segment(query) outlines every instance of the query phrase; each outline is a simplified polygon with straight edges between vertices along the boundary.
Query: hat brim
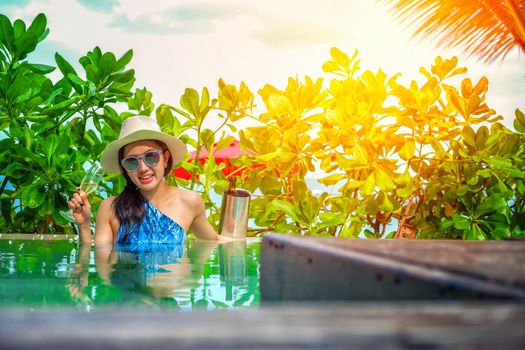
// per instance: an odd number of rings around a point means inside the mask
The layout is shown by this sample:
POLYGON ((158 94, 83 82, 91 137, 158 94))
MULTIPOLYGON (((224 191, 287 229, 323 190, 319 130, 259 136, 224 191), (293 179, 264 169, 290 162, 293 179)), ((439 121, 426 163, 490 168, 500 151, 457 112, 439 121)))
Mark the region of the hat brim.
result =
POLYGON ((184 159, 187 154, 187 149, 184 143, 175 137, 158 131, 150 130, 140 130, 135 132, 134 132, 121 139, 115 140, 108 145, 102 154, 101 159, 101 166, 105 171, 115 173, 120 173, 121 169, 119 163, 118 154, 120 149, 126 145, 133 142, 143 140, 155 140, 163 142, 167 147, 172 157, 174 165, 179 163, 184 159))

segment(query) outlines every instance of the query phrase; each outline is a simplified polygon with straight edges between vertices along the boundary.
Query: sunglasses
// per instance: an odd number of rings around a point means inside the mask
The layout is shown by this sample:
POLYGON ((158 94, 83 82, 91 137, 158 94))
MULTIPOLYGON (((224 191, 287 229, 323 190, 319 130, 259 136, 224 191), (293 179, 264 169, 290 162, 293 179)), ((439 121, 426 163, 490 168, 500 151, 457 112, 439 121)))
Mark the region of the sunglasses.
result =
POLYGON ((123 158, 120 162, 123 168, 130 172, 134 172, 138 170, 140 166, 140 160, 144 161, 144 164, 151 168, 156 166, 159 162, 161 153, 165 150, 151 150, 140 156, 130 156, 123 158))

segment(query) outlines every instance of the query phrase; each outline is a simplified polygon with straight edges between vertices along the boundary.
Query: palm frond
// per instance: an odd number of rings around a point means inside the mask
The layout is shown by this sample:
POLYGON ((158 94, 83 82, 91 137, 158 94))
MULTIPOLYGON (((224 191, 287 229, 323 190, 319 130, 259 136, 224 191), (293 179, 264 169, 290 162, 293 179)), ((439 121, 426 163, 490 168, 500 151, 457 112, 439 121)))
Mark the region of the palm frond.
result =
POLYGON ((391 4, 391 12, 404 24, 409 28, 414 29, 414 37, 434 40, 439 47, 452 48, 460 47, 469 56, 476 56, 487 63, 500 58, 503 59, 513 48, 518 47, 525 53, 525 0, 378 0, 382 2, 391 4))

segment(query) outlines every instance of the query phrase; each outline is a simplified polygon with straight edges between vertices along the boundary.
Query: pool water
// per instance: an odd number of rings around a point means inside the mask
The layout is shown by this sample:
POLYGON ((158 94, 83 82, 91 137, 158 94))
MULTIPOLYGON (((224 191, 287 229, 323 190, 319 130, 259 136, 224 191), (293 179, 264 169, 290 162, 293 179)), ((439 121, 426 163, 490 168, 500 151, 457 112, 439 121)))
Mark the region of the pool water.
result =
POLYGON ((236 309, 257 307, 260 302, 259 275, 259 240, 252 240, 222 243, 189 240, 182 246, 159 245, 138 249, 128 249, 100 246, 79 245, 73 240, 50 240, 30 239, 18 240, 0 239, 0 308, 14 307, 27 309, 69 307, 74 307, 84 310, 111 308, 134 308, 191 310, 197 308, 210 309, 236 309))

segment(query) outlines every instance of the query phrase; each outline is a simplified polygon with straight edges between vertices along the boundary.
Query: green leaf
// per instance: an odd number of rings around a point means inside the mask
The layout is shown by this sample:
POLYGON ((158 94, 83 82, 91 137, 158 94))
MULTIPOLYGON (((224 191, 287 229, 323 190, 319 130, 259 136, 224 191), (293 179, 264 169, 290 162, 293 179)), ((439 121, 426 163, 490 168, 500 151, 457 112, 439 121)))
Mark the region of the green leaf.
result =
POLYGON ((407 199, 412 193, 413 187, 412 182, 404 187, 399 188, 401 187, 396 188, 396 194, 402 199, 407 199))
POLYGON ((27 94, 31 95, 32 93, 31 84, 32 86, 32 81, 26 77, 22 76, 18 76, 14 81, 9 87, 7 91, 6 97, 10 100, 16 100, 20 98, 22 100, 24 99, 24 95, 27 99, 27 94))
POLYGON ((264 175, 261 180, 260 183, 259 187, 261 191, 264 195, 279 195, 281 194, 282 186, 280 182, 274 177, 270 175, 264 175))
POLYGON ((454 221, 451 219, 447 219, 446 217, 442 217, 440 221, 439 226, 440 231, 444 231, 445 232, 447 231, 454 226, 454 221))
POLYGON ((110 52, 106 52, 101 57, 97 67, 98 68, 100 73, 101 79, 103 79, 108 76, 112 73, 116 65, 116 58, 114 54, 110 52))
POLYGON ((87 81, 88 80, 95 84, 95 86, 99 86, 99 84, 103 78, 100 71, 98 67, 93 64, 90 64, 85 67, 87 81))
POLYGON ((54 211, 55 207, 55 196, 48 192, 44 194, 44 199, 41 204, 38 212, 40 216, 44 216, 46 214, 50 214, 54 211))
POLYGON ((378 196, 379 205, 379 209, 387 213, 389 213, 393 211, 394 209, 394 204, 390 200, 387 195, 383 194, 385 193, 380 193, 379 198, 378 196))
POLYGON ((171 108, 172 109, 189 120, 190 122, 190 119, 193 123, 193 121, 190 114, 189 114, 181 109, 174 107, 170 106, 171 108))
POLYGON ((365 237, 369 239, 373 239, 377 238, 376 234, 371 230, 369 229, 365 229, 363 233, 364 233, 365 237))
POLYGON ((463 139, 465 143, 474 148, 475 148, 476 144, 476 135, 473 129, 469 126, 465 126, 462 131, 462 139, 463 139))
POLYGON ((56 68, 52 66, 48 65, 40 64, 28 64, 28 68, 32 70, 31 71, 35 73, 46 74, 53 72, 56 68))
POLYGON ((362 230, 362 226, 364 225, 355 222, 351 222, 349 226, 343 226, 343 227, 340 232, 339 231, 338 237, 343 238, 357 238, 361 232, 362 230))
POLYGON ((56 53, 55 54, 55 60, 59 69, 66 78, 69 74, 78 75, 74 69, 69 62, 66 61, 58 52, 56 53))
POLYGON ((483 158, 483 160, 493 168, 496 170, 500 170, 505 169, 512 168, 512 163, 510 159, 497 156, 495 156, 491 157, 483 158))
MULTIPOLYGON (((318 182, 326 186, 329 186, 334 185, 338 183, 346 178, 346 174, 332 174, 325 177, 318 179, 318 182)), ((356 187, 360 186, 363 182, 358 182, 357 186, 356 187)))
POLYGON ((265 163, 279 157, 279 153, 277 152, 270 152, 265 154, 264 154, 256 157, 256 161, 261 163, 265 163))
POLYGON ((27 30, 29 32, 33 33, 37 38, 39 42, 43 40, 47 35, 47 29, 46 31, 47 21, 46 17, 43 13, 39 13, 35 18, 32 23, 27 30))
POLYGON ((466 229, 462 236, 464 239, 469 240, 485 240, 486 238, 485 234, 483 232, 480 228, 473 224, 472 228, 466 229))
POLYGON ((1 14, 0 15, 0 42, 7 48, 9 52, 13 53, 14 51, 13 40, 14 42, 14 31, 10 21, 5 15, 1 14))
POLYGON ((27 55, 29 53, 34 51, 38 43, 38 39, 36 35, 30 32, 26 32, 19 38, 15 39, 13 43, 14 49, 14 56, 18 59, 24 59, 27 55))
POLYGON ((382 169, 378 167, 375 170, 375 181, 378 187, 384 192, 391 192, 394 188, 394 183, 390 176, 382 169))
MULTIPOLYGON (((299 203, 300 212, 302 220, 303 223, 308 226, 311 226, 316 218, 319 212, 319 202, 317 198, 312 196, 308 197, 298 202, 299 203)), ((298 201, 294 199, 296 203, 298 201)))
POLYGON ((394 177, 393 180, 396 184, 404 186, 409 185, 409 184, 412 185, 413 180, 413 176, 412 176, 407 168, 403 174, 400 174, 394 177))
POLYGON ((110 76, 111 79, 115 82, 123 84, 134 80, 135 71, 132 69, 131 69, 124 72, 115 74, 110 76))
POLYGON ((70 135, 64 134, 58 136, 59 140, 58 139, 58 144, 53 155, 56 156, 63 154, 67 154, 70 150, 71 144, 71 140, 70 135))
POLYGON ((271 202, 271 205, 274 209, 279 210, 283 212, 294 221, 298 222, 302 222, 302 221, 299 216, 295 209, 295 207, 290 203, 285 201, 279 200, 275 200, 271 202))
POLYGON ((71 98, 63 101, 48 108, 43 109, 40 114, 46 115, 50 115, 56 112, 61 110, 65 110, 76 102, 80 100, 80 96, 75 96, 71 98))
POLYGON ((306 183, 302 180, 294 180, 293 183, 293 196, 295 202, 301 201, 305 199, 308 189, 306 183))
POLYGON ((76 75, 71 73, 68 73, 67 77, 69 81, 70 81, 77 92, 81 93, 82 91, 82 87, 88 87, 88 84, 76 75))
POLYGON ((444 148, 439 141, 432 141, 431 144, 431 146, 435 152, 437 156, 443 155, 441 154, 445 153, 445 149, 444 148))
POLYGON ((212 151, 213 146, 215 142, 215 136, 214 132, 210 129, 205 128, 207 129, 202 130, 201 133, 201 140, 202 144, 210 154, 212 151))
POLYGON ((344 224, 346 221, 346 215, 343 214, 345 213, 337 213, 328 212, 324 213, 320 213, 318 218, 322 221, 321 222, 317 227, 319 229, 325 229, 323 228, 338 226, 344 224))
POLYGON ((26 32, 26 28, 25 24, 22 20, 18 19, 13 22, 13 27, 14 35, 15 39, 16 39, 20 37, 26 32))
POLYGON ((219 150, 221 150, 229 146, 235 139, 233 136, 225 136, 227 137, 222 137, 217 143, 216 147, 215 148, 215 152, 219 150))
POLYGON ((470 219, 467 218, 458 214, 453 214, 452 218, 453 224, 454 227, 459 230, 465 230, 469 228, 470 228, 471 224, 470 219))
POLYGON ((361 193, 366 196, 371 194, 374 192, 376 184, 374 172, 372 172, 367 178, 365 182, 361 188, 361 193))
POLYGON ((43 188, 41 188, 40 184, 36 183, 28 186, 23 189, 21 199, 23 204, 31 208, 36 208, 40 206, 43 202, 45 198, 45 192, 43 188))
POLYGON ((11 203, 12 203, 10 199, 6 198, 1 198, 0 201, 0 212, 5 221, 8 225, 12 225, 12 214, 11 214, 13 211, 11 203))
POLYGON ((482 149, 485 145, 487 140, 489 136, 489 131, 487 127, 485 126, 481 126, 476 133, 475 144, 476 149, 482 149))
POLYGON ((479 179, 477 175, 474 175, 466 179, 466 183, 469 185, 475 185, 477 184, 479 179))
POLYGON ((411 141, 407 141, 409 142, 405 142, 399 151, 399 154, 401 158, 407 161, 412 158, 415 152, 415 142, 411 141))
POLYGON ((3 169, 2 170, 2 175, 15 179, 18 179, 23 177, 29 174, 31 174, 34 169, 24 164, 16 162, 14 162, 9 164, 3 169))
POLYGON ((522 134, 525 134, 525 114, 518 109, 516 109, 515 113, 515 117, 516 117, 513 123, 515 129, 522 134))
POLYGON ((201 115, 205 116, 207 113, 209 106, 209 92, 207 88, 205 86, 202 90, 202 92, 200 104, 200 111, 201 115))
POLYGON ((44 145, 45 153, 47 160, 48 167, 49 166, 51 166, 51 159, 57 148, 58 144, 58 136, 54 134, 52 134, 44 139, 44 145))
POLYGON ((493 213, 501 213, 508 210, 508 204, 502 196, 498 195, 494 195, 484 199, 482 203, 478 207, 476 211, 476 217, 481 217, 493 213))
POLYGON ((193 116, 199 121, 201 121, 201 117, 199 105, 199 96, 197 91, 191 88, 186 88, 184 93, 181 97, 180 101, 180 105, 193 116))
POLYGON ((519 178, 525 178, 525 172, 516 169, 508 168, 503 170, 506 176, 510 177, 519 178))
MULTIPOLYGON (((366 181, 352 181, 345 183, 341 189, 341 191, 345 190, 346 191, 352 191, 362 186, 365 182, 366 181)), ((319 180, 318 180, 319 182, 321 181, 319 180)))
POLYGON ((483 169, 481 170, 477 170, 476 173, 479 176, 483 178, 489 178, 491 175, 491 170, 489 169, 483 169))
POLYGON ((168 105, 162 104, 157 108, 156 113, 156 118, 157 122, 161 128, 162 131, 166 133, 170 133, 173 129, 174 123, 174 118, 172 113, 171 110, 168 105))
POLYGON ((114 69, 115 71, 119 71, 125 67, 131 60, 133 56, 133 51, 134 50, 130 49, 116 62, 114 69))
MULTIPOLYGON (((149 116, 155 105, 152 102, 152 93, 145 88, 141 89, 136 89, 132 97, 127 100, 128 109, 137 111, 141 115, 147 115, 149 116)), ((162 109, 156 113, 161 114, 165 112, 165 110, 169 110, 170 106, 166 105, 162 105, 162 109)))

